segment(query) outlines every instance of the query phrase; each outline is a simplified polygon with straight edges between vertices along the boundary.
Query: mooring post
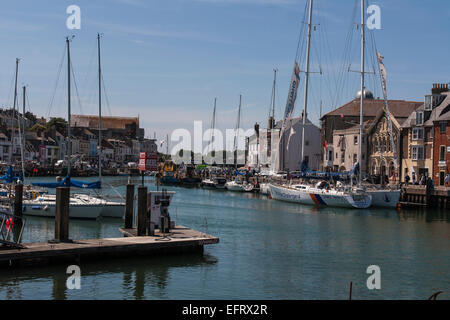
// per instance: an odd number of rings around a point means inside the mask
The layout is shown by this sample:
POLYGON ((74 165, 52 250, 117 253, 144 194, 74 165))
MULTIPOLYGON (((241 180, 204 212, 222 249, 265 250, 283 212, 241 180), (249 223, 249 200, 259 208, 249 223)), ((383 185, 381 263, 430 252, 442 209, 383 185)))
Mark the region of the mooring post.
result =
POLYGON ((65 242, 69 241, 69 207, 70 187, 56 187, 56 197, 55 220, 55 241, 60 242, 65 242))
POLYGON ((137 236, 142 236, 146 235, 147 223, 147 187, 142 186, 138 186, 138 197, 137 210, 138 208, 137 217, 137 236))
POLYGON ((22 227, 23 225, 22 217, 23 213, 23 184, 16 184, 15 187, 14 209, 14 239, 15 243, 20 241, 22 227))
POLYGON ((125 216, 125 223, 124 228, 127 229, 131 229, 133 226, 134 196, 134 184, 127 184, 126 191, 126 195, 125 216))

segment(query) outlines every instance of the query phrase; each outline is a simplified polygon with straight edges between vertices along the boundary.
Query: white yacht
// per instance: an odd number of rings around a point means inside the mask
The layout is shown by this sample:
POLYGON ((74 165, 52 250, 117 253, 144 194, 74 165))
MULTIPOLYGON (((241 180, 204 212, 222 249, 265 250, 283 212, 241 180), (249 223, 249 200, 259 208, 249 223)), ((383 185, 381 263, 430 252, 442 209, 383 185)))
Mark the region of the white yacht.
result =
POLYGON ((281 185, 269 184, 270 192, 272 199, 302 204, 313 205, 363 209, 371 206, 372 201, 372 197, 363 190, 355 188, 331 189, 323 185, 323 182, 320 182, 314 187, 302 184, 290 185, 281 185))
MULTIPOLYGON (((85 194, 75 194, 70 196, 69 205, 69 218, 90 219, 96 219, 100 217, 105 217, 122 218, 124 214, 124 204, 120 202, 109 201, 107 200, 85 194)), ((31 216, 53 217, 55 216, 56 202, 56 196, 54 195, 45 194, 39 196, 35 199, 23 199, 23 214, 31 216)))

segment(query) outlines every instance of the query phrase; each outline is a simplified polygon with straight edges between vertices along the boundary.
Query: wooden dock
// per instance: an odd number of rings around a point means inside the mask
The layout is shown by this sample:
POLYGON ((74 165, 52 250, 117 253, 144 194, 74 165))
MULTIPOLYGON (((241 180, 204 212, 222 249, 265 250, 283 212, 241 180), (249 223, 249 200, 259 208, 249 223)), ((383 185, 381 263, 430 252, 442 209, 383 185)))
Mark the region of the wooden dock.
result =
POLYGON ((32 265, 42 265, 54 263, 71 262, 79 263, 86 260, 101 259, 118 257, 152 255, 156 253, 173 253, 202 251, 204 245, 219 243, 219 238, 208 235, 204 233, 181 226, 177 226, 168 233, 162 236, 157 229, 154 236, 134 236, 136 229, 119 229, 127 237, 80 240, 75 240, 72 242, 67 242, 51 243, 47 242, 39 243, 25 243, 25 248, 21 249, 0 248, 0 267, 12 267, 32 265))

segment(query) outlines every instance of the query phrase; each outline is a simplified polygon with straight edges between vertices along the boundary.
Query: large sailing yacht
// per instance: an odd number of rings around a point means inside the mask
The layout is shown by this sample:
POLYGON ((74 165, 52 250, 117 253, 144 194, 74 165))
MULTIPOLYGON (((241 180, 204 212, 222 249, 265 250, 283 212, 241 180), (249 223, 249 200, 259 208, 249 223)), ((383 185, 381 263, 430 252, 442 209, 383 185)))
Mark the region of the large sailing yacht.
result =
MULTIPOLYGON (((70 39, 66 37, 67 53, 68 79, 68 146, 67 150, 68 164, 67 176, 63 180, 53 183, 33 183, 33 185, 46 188, 55 188, 60 186, 69 187, 75 187, 85 189, 101 189, 101 158, 102 154, 101 145, 101 74, 100 51, 100 34, 97 35, 98 43, 98 58, 99 106, 99 180, 94 182, 86 182, 71 179, 71 158, 70 109, 71 104, 70 85, 71 73, 70 69, 71 65, 70 58, 70 39)), ((94 196, 85 194, 71 194, 69 201, 69 218, 97 219, 99 217, 107 217, 122 218, 124 214, 125 203, 121 202, 109 201, 98 196, 94 196)), ((56 203, 56 195, 37 195, 34 199, 23 199, 24 213, 27 215, 51 217, 55 215, 56 203)))
MULTIPOLYGON (((359 174, 359 182, 356 187, 342 185, 332 188, 324 181, 318 182, 314 187, 306 184, 286 185, 269 184, 269 189, 272 198, 278 200, 297 203, 314 205, 338 207, 353 208, 367 208, 371 206, 372 198, 361 186, 361 174, 359 174)), ((309 0, 309 13, 306 60, 305 85, 302 137, 301 155, 303 160, 302 167, 306 165, 305 156, 305 128, 307 116, 309 71, 310 57, 311 31, 312 25, 313 0, 309 0)), ((291 116, 294 106, 299 79, 299 68, 296 60, 286 107, 284 123, 281 132, 285 129, 286 120, 291 116)), ((363 39, 362 50, 362 67, 361 92, 364 88, 364 41, 363 39)), ((362 136, 363 114, 363 98, 361 99, 360 122, 360 137, 362 136)), ((362 7, 362 24, 364 27, 364 7, 362 7)), ((302 168, 302 173, 306 176, 307 170, 302 168)), ((361 149, 359 155, 359 160, 361 160, 361 149)), ((351 181, 353 181, 353 175, 351 175, 351 181)))

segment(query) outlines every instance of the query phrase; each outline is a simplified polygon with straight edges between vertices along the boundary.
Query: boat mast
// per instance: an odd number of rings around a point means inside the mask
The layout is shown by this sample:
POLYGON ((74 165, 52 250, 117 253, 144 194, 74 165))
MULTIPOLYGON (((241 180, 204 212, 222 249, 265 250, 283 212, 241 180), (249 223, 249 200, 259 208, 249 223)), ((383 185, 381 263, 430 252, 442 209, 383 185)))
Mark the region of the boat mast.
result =
POLYGON ((272 70, 274 71, 274 75, 272 91, 271 100, 271 110, 269 110, 269 116, 268 131, 266 136, 267 138, 267 156, 270 161, 270 167, 272 163, 271 157, 272 157, 271 147, 272 149, 272 135, 274 127, 275 119, 274 114, 275 116, 275 105, 276 83, 276 79, 277 71, 279 71, 275 68, 272 70), (270 131, 270 136, 269 134, 270 131))
POLYGON ((272 93, 272 115, 271 115, 274 122, 275 116, 275 104, 276 86, 276 79, 277 71, 279 71, 275 68, 273 69, 274 73, 274 77, 272 93))
POLYGON ((102 124, 101 103, 101 76, 102 76, 101 72, 100 43, 100 34, 99 32, 97 36, 98 48, 98 81, 99 97, 98 95, 99 103, 99 110, 98 131, 98 139, 99 143, 98 152, 98 158, 99 164, 98 162, 99 178, 100 182, 101 182, 102 174, 101 172, 102 168, 102 161, 101 163, 102 157, 102 124))
POLYGON ((304 155, 305 147, 305 130, 307 114, 308 92, 309 77, 310 55, 310 44, 311 38, 312 20, 313 0, 309 0, 309 20, 308 25, 307 48, 306 60, 305 81, 304 104, 303 116, 302 136, 301 156, 302 162, 305 158, 305 153, 304 155))
POLYGON ((70 42, 69 37, 66 37, 67 51, 67 56, 68 78, 68 143, 67 147, 68 163, 68 167, 67 174, 70 178, 71 172, 71 127, 70 123, 71 117, 71 95, 70 91, 71 87, 70 80, 71 80, 70 71, 71 73, 70 64, 70 42))
POLYGON ((11 149, 10 153, 11 155, 10 159, 12 165, 13 162, 13 156, 15 143, 14 141, 15 129, 13 125, 14 116, 16 111, 17 95, 17 88, 18 70, 19 58, 16 58, 16 62, 15 79, 15 87, 13 103, 13 113, 11 118, 12 120, 11 125, 12 123, 11 138, 11 149))
POLYGON ((21 158, 22 166, 21 164, 22 170, 22 182, 24 185, 25 181, 25 167, 24 158, 25 138, 25 118, 24 120, 25 114, 26 93, 26 88, 27 87, 23 86, 23 115, 22 122, 20 120, 18 111, 18 121, 19 135, 21 151, 21 158), (20 128, 21 124, 20 121, 22 124, 23 133, 20 128), (23 134, 23 136, 20 135, 23 134))
POLYGON ((358 185, 361 186, 362 180, 362 152, 363 124, 364 102, 365 87, 364 89, 365 83, 365 71, 364 66, 365 68, 365 5, 364 0, 361 0, 361 73, 360 110, 360 114, 359 143, 359 170, 358 185))
POLYGON ((215 124, 216 116, 216 105, 217 97, 215 97, 214 102, 213 114, 212 123, 211 141, 211 157, 214 150, 213 144, 215 124))
POLYGON ((237 138, 239 134, 240 122, 241 105, 242 99, 242 95, 240 95, 240 97, 238 111, 237 126, 235 135, 235 139, 234 143, 235 149, 234 154, 235 152, 235 169, 237 169, 237 153, 238 145, 237 147, 238 142, 237 138))

